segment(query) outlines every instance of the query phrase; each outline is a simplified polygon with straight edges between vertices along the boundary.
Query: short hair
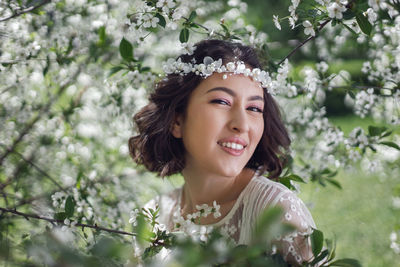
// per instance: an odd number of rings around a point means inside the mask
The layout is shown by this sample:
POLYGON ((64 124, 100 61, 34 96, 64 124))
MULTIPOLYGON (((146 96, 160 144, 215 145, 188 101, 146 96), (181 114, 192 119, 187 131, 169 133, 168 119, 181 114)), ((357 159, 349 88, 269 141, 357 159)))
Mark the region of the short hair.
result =
MULTIPOLYGON (((189 73, 185 75, 170 74, 164 79, 156 83, 154 92, 149 96, 149 103, 140 110, 132 119, 137 126, 138 134, 129 139, 129 153, 136 163, 144 165, 150 172, 155 172, 162 177, 179 173, 185 168, 185 149, 182 139, 175 138, 170 131, 177 114, 185 114, 188 102, 192 92, 204 78, 193 73, 189 73)), ((282 171, 285 160, 285 156, 290 144, 290 138, 281 118, 281 114, 278 105, 265 88, 264 91, 264 109, 263 113, 264 125, 264 130, 260 141, 246 166, 253 169, 260 168, 269 172, 269 178, 277 178, 282 171)), ((192 55, 185 54, 178 57, 183 62, 203 62, 204 57, 209 56, 215 60, 222 59, 223 64, 235 61, 241 61, 249 67, 262 69, 256 50, 252 47, 229 41, 214 40, 204 40, 196 44, 196 49, 192 55)))

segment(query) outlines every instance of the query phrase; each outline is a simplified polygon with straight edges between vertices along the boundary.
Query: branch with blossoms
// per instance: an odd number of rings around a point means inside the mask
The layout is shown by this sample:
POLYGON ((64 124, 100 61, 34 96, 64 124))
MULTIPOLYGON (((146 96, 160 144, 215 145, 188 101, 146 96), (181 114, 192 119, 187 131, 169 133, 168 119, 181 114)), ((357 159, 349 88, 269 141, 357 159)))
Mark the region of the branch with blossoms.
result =
MULTIPOLYGON (((51 176, 41 168, 35 164, 32 160, 33 155, 27 158, 23 155, 17 151, 13 150, 12 150, 8 152, 15 154, 25 162, 32 166, 35 169, 41 174, 45 177, 49 179, 53 184, 59 188, 59 190, 65 191, 65 189, 51 176)), ((0 183, 0 191, 3 191, 5 187, 12 183, 15 179, 16 176, 17 178, 17 174, 10 177, 5 181, 6 182, 0 183)), ((0 143, 0 146, 5 147, 7 152, 8 150, 8 149, 4 144, 0 143)))
POLYGON ((7 17, 1 18, 0 17, 0 22, 3 22, 9 20, 27 13, 32 12, 51 2, 51 0, 43 0, 43 1, 39 3, 39 4, 24 8, 23 7, 19 7, 19 9, 15 10, 13 9, 11 10, 13 14, 7 17))
POLYGON ((124 235, 135 236, 136 236, 136 234, 124 231, 111 229, 99 226, 97 224, 93 225, 86 224, 80 223, 71 223, 69 219, 59 220, 46 217, 35 214, 31 214, 20 212, 15 209, 9 209, 1 207, 0 206, 0 211, 3 213, 8 213, 19 216, 23 217, 27 220, 31 219, 30 218, 34 219, 43 220, 51 223, 54 225, 73 226, 77 227, 81 227, 82 229, 87 228, 118 234, 124 235))
POLYGON ((7 156, 14 152, 17 146, 23 139, 33 128, 38 121, 42 119, 43 115, 49 112, 52 106, 62 95, 68 86, 72 84, 80 73, 82 68, 86 64, 88 60, 82 64, 80 64, 76 71, 73 73, 69 79, 59 86, 56 92, 49 100, 31 119, 24 127, 24 128, 20 133, 18 137, 13 141, 12 145, 7 148, 4 153, 0 155, 0 167, 7 156))
MULTIPOLYGON (((286 61, 286 59, 288 59, 294 54, 303 46, 310 41, 316 38, 316 35, 314 34, 303 41, 299 44, 286 56, 280 61, 279 61, 277 65, 280 65, 286 61)), ((318 31, 320 31, 332 20, 327 20, 321 24, 318 29, 318 31)), ((308 25, 307 22, 306 25, 308 25)), ((306 28, 307 30, 307 27, 306 28)))

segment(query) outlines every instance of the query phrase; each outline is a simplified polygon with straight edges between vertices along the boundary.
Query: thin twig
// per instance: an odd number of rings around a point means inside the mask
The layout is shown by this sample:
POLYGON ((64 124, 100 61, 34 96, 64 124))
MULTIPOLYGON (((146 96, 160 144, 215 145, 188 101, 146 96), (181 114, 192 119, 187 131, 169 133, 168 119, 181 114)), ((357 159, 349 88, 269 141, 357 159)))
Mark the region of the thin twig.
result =
POLYGON ((329 86, 329 88, 336 89, 336 88, 340 88, 353 89, 353 88, 360 89, 371 89, 369 88, 380 90, 386 90, 395 91, 400 89, 400 88, 389 88, 378 86, 359 85, 352 85, 354 86, 349 85, 351 86, 329 86))
MULTIPOLYGON (((13 172, 13 174, 5 181, 6 182, 0 183, 0 190, 4 192, 4 188, 9 185, 14 181, 16 181, 19 177, 20 173, 25 165, 27 161, 23 161, 18 164, 13 172)), ((28 157, 27 159, 32 162, 35 155, 35 154, 33 151, 28 157)), ((7 147, 2 143, 0 143, 0 146, 7 147)))
MULTIPOLYGON (((308 42, 311 40, 315 39, 317 36, 316 34, 315 36, 311 36, 306 39, 295 47, 289 54, 278 63, 278 65, 280 65, 287 59, 291 57, 294 53, 308 42)), ((318 32, 328 24, 331 20, 332 19, 329 19, 327 20, 321 24, 319 28, 318 27, 318 32)))
POLYGON ((52 1, 50 0, 44 0, 43 2, 36 6, 32 6, 21 10, 16 12, 8 17, 2 18, 0 18, 0 22, 6 21, 13 18, 21 15, 35 10, 41 7, 46 4, 50 3, 52 1))
MULTIPOLYGON (((29 164, 34 168, 40 173, 51 181, 61 190, 65 192, 67 191, 55 180, 55 179, 42 169, 33 162, 32 159, 28 158, 25 158, 25 156, 15 150, 11 152, 17 155, 24 161, 29 164)), ((14 180, 14 179, 10 177, 5 183, 1 184, 0 185, 0 190, 2 190, 14 180)))
MULTIPOLYGON (((0 61, 0 64, 4 64, 9 65, 17 64, 22 62, 26 62, 28 60, 33 60, 44 61, 48 60, 45 58, 32 58, 34 57, 30 58, 22 59, 18 59, 7 61, 0 61)), ((55 59, 53 59, 49 61, 55 62, 58 60, 55 59)))
MULTIPOLYGON (((224 35, 218 32, 211 31, 210 29, 201 24, 194 22, 190 22, 192 23, 207 31, 210 35, 211 33, 214 34, 219 35, 221 37, 225 37, 224 35)), ((185 17, 181 17, 187 21, 189 21, 189 19, 185 17)))
MULTIPOLYGON (((55 191, 45 193, 35 196, 33 196, 29 198, 20 198, 18 203, 13 206, 14 209, 24 205, 27 204, 32 204, 33 201, 38 200, 44 198, 49 198, 49 197, 57 192, 59 192, 59 190, 53 190, 55 191)), ((107 183, 111 180, 103 177, 101 179, 93 181, 88 181, 90 182, 86 185, 89 187, 95 184, 96 183, 105 184, 103 183, 107 183)), ((66 192, 70 189, 75 187, 76 186, 74 183, 73 185, 67 186, 62 188, 62 191, 66 192)))
MULTIPOLYGON (((29 220, 29 218, 37 219, 47 221, 51 223, 56 223, 60 224, 65 225, 63 221, 64 220, 58 220, 46 217, 41 216, 36 214, 31 214, 20 212, 15 209, 9 209, 0 207, 0 211, 7 213, 9 213, 23 217, 28 220, 29 220)), ((136 236, 136 235, 137 234, 128 232, 117 230, 107 228, 96 225, 91 225, 79 223, 78 223, 74 226, 78 227, 95 229, 96 230, 104 231, 123 235, 136 236)))

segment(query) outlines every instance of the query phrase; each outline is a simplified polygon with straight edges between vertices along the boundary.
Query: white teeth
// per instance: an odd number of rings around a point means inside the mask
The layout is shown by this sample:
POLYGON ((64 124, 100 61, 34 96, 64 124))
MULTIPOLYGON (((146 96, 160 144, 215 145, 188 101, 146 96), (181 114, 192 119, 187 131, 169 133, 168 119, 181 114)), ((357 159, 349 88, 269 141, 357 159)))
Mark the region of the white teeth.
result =
POLYGON ((243 145, 235 143, 227 142, 223 142, 221 145, 225 147, 231 148, 237 150, 241 150, 245 147, 243 145))

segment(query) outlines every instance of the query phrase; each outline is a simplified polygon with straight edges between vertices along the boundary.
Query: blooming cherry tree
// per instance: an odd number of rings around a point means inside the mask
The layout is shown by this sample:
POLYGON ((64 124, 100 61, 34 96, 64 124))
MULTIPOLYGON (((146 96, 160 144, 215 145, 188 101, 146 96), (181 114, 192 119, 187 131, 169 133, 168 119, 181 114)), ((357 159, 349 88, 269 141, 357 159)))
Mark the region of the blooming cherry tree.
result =
MULTIPOLYGON (((8 259, 17 264, 24 262, 52 265, 67 261, 60 251, 71 253, 81 264, 104 257, 134 264, 164 252, 173 246, 182 251, 196 250, 222 259, 235 254, 234 248, 220 244, 216 235, 193 228, 181 217, 175 223, 196 233, 196 240, 205 242, 203 247, 166 231, 157 221, 157 211, 140 208, 160 186, 154 177, 129 160, 127 141, 132 132, 130 117, 144 105, 155 81, 164 78, 160 61, 165 61, 164 70, 177 70, 174 58, 180 53, 192 54, 195 48, 194 43, 202 38, 215 38, 235 40, 256 47, 267 64, 264 70, 251 75, 268 83, 270 91, 286 111, 285 120, 293 141, 292 155, 280 181, 294 190, 297 182, 312 182, 340 187, 335 177, 338 170, 352 167, 355 163, 367 161, 370 168, 398 178, 399 166, 399 136, 390 129, 400 125, 400 50, 400 10, 397 1, 332 1, 328 0, 306 1, 292 0, 287 10, 288 16, 274 15, 272 21, 280 31, 285 26, 283 21, 288 20, 290 28, 304 33, 284 58, 275 59, 268 53, 274 45, 268 34, 258 30, 246 20, 247 4, 239 0, 210 2, 178 0, 130 1, 78 0, 41 1, 5 1, 0 3, 0 146, 0 204, 2 233, 13 232, 0 241, 13 251, 29 251, 29 257, 10 252, 8 259), (370 125, 367 130, 357 127, 347 134, 328 120, 325 104, 332 92, 344 91, 346 102, 359 117, 371 116, 385 123, 386 127, 370 125), (346 70, 331 71, 331 64, 351 37, 367 50, 364 62, 359 69, 364 76, 360 79, 353 78, 346 70), (316 56, 315 64, 297 67, 291 57, 297 53, 316 56), (112 255, 102 255, 101 245, 116 253, 112 255), (29 227, 28 236, 15 235, 29 227), (19 216, 30 221, 16 220, 19 216)), ((200 206, 190 220, 212 214, 216 218, 221 216, 218 203, 213 203, 213 207, 200 206)), ((399 253, 399 229, 394 229, 389 241, 394 253, 399 253)), ((327 264, 332 261, 332 248, 328 246, 324 257, 327 264)), ((218 69, 218 58, 206 66, 218 69)), ((315 232, 316 243, 323 242, 319 232, 315 232)), ((324 254, 321 243, 321 250, 315 250, 317 258, 324 254)), ((186 259, 177 252, 176 256, 184 263, 186 259)), ((235 71, 241 66, 225 66, 235 71)), ((228 234, 236 229, 222 229, 228 234)), ((392 199, 400 197, 395 192, 392 199)), ((164 186, 161 191, 171 189, 164 186)))

